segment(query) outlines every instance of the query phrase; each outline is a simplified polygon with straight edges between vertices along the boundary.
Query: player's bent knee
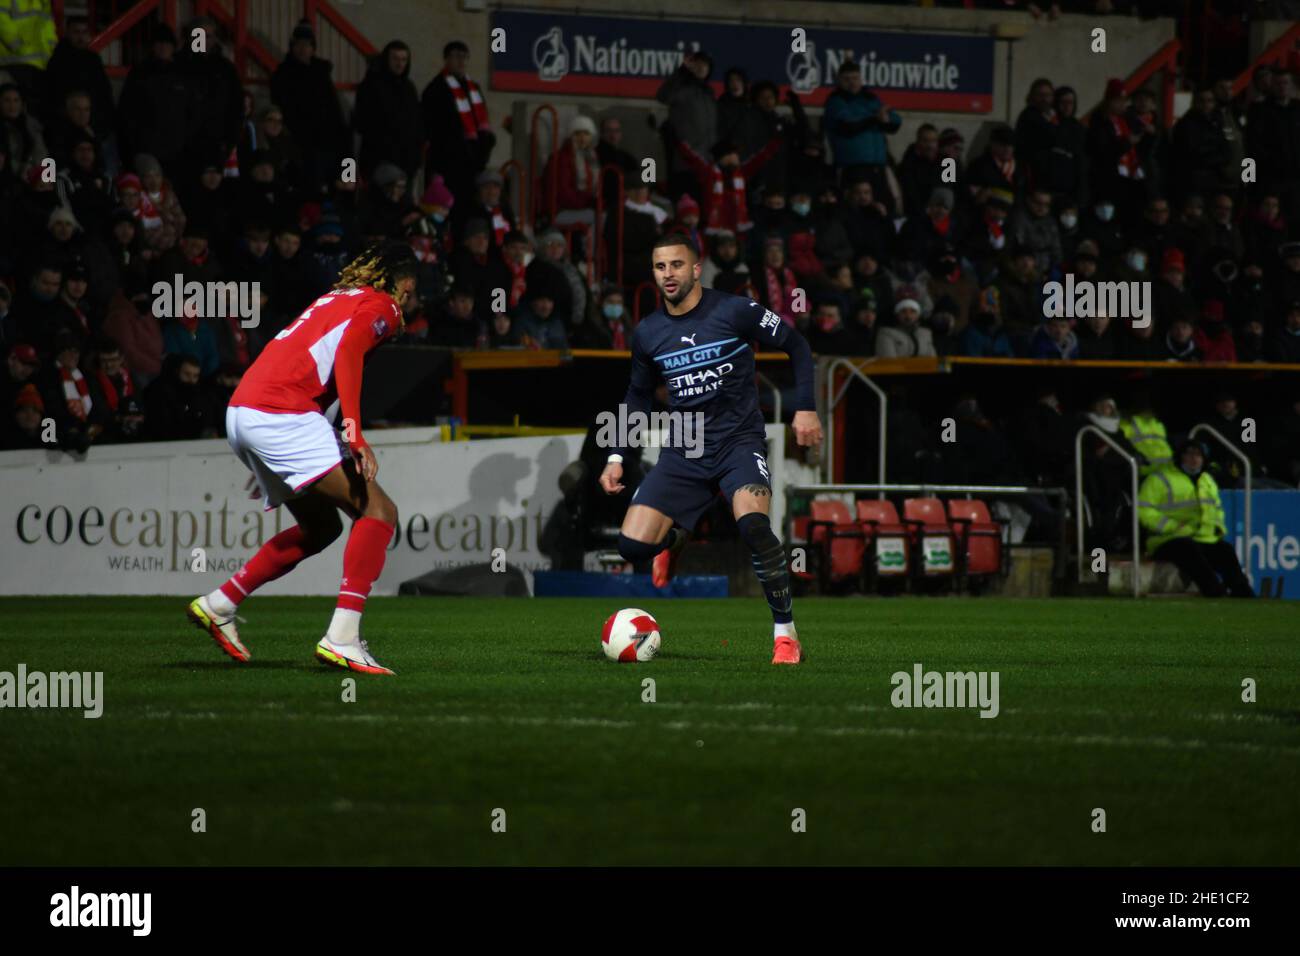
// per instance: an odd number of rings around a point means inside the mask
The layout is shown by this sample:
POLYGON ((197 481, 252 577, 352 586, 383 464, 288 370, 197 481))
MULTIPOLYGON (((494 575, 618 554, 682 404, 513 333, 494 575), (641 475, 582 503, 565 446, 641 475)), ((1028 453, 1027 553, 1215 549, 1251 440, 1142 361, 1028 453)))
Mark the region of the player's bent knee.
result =
POLYGON ((621 556, 626 560, 634 564, 653 558, 663 547, 662 543, 653 543, 640 541, 629 537, 620 532, 618 539, 618 549, 621 556))
POLYGON ((372 484, 367 500, 364 515, 381 521, 396 527, 399 516, 397 506, 378 486, 372 484))

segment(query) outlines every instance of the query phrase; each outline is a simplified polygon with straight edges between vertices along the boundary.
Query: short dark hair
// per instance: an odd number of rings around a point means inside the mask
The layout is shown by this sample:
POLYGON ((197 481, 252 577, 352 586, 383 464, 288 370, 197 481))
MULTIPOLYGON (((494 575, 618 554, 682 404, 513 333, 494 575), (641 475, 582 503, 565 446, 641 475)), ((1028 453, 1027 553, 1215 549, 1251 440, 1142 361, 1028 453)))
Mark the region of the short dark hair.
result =
POLYGON ((693 239, 687 234, 679 232, 671 232, 657 239, 653 246, 652 251, 662 248, 681 245, 688 247, 698 261, 701 257, 700 251, 693 239))
POLYGON ((444 59, 448 58, 452 52, 462 52, 466 54, 470 52, 468 47, 464 42, 457 40, 452 40, 444 46, 442 55, 444 59))

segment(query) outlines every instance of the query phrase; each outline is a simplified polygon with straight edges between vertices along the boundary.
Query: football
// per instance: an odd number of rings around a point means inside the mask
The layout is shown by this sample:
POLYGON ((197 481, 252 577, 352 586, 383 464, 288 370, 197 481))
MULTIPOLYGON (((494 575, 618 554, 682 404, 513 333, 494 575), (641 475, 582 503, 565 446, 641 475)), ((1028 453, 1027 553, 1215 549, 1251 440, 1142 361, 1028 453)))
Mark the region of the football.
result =
POLYGON ((646 611, 635 608, 625 608, 612 615, 605 621, 601 636, 602 649, 608 659, 618 662, 645 662, 654 658, 660 649, 661 634, 656 620, 646 611))

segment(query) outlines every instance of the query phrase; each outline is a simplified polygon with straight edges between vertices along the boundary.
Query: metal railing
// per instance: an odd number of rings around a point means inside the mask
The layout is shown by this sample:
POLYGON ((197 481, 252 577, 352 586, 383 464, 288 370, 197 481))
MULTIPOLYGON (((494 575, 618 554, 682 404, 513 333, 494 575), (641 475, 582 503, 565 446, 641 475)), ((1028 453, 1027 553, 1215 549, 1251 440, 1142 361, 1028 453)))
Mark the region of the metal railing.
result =
MULTIPOLYGON (((847 379, 837 395, 834 388, 835 372, 844 367, 870 388, 877 396, 879 404, 878 483, 884 486, 886 479, 886 453, 887 397, 884 391, 862 372, 854 360, 847 358, 836 358, 826 366, 826 406, 825 455, 823 471, 825 478, 834 478, 833 465, 835 448, 833 415, 836 407, 843 397, 854 378, 847 379)), ((886 496, 883 489, 878 496, 882 499, 886 496)))
MULTIPOLYGON (((529 187, 528 226, 535 229, 543 191, 543 179, 547 170, 544 165, 540 167, 538 127, 540 118, 544 112, 550 117, 552 146, 548 153, 553 157, 559 146, 559 121, 557 109, 547 102, 536 107, 530 120, 529 131, 529 154, 527 167, 529 187)), ((548 204, 547 211, 549 220, 554 218, 556 198, 558 187, 558 162, 550 162, 550 188, 546 191, 548 204)))
POLYGON ((1077 433, 1075 443, 1075 476, 1076 480, 1075 499, 1076 515, 1077 582, 1083 583, 1085 546, 1084 527, 1082 439, 1087 432, 1096 435, 1130 464, 1132 479, 1132 537, 1133 559, 1132 577, 1134 598, 1140 597, 1140 543, 1138 505, 1139 465, 1136 457, 1130 454, 1096 425, 1085 425, 1077 433))
POLYGON ((1252 465, 1248 456, 1234 445, 1219 432, 1207 423, 1199 423, 1190 430, 1188 437, 1194 439, 1199 432, 1207 432, 1243 463, 1245 471, 1244 526, 1242 554, 1245 574, 1253 586, 1254 582, 1250 569, 1249 544, 1251 538, 1252 518, 1252 494, 1253 472, 1252 465))
POLYGON ((609 163, 601 167, 598 178, 600 187, 596 192, 596 220, 600 234, 596 240, 599 244, 596 259, 596 274, 588 280, 594 285, 606 280, 613 271, 618 285, 621 289, 623 285, 623 256, 626 188, 623 170, 615 164, 609 163), (613 256, 615 261, 612 265, 609 261, 610 251, 606 242, 603 225, 606 211, 604 207, 605 179, 606 174, 614 176, 617 187, 616 199, 617 209, 617 223, 614 230, 613 256))

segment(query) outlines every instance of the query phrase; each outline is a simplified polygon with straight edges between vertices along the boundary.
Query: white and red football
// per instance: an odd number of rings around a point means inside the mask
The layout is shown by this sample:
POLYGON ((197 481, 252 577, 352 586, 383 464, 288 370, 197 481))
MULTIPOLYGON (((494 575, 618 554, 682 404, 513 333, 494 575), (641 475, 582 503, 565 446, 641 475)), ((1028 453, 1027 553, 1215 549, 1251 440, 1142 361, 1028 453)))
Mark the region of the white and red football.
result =
POLYGON ((654 658, 660 649, 661 635, 657 622, 648 612, 635 608, 625 608, 610 616, 603 625, 601 640, 603 651, 610 660, 618 662, 646 662, 654 658))

